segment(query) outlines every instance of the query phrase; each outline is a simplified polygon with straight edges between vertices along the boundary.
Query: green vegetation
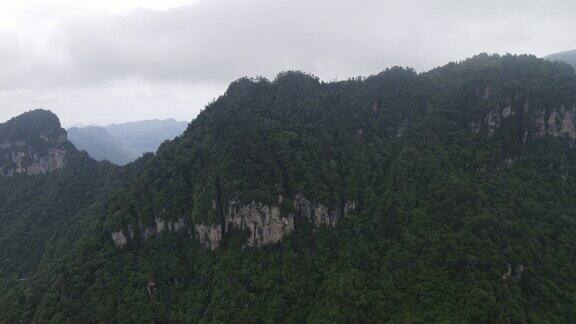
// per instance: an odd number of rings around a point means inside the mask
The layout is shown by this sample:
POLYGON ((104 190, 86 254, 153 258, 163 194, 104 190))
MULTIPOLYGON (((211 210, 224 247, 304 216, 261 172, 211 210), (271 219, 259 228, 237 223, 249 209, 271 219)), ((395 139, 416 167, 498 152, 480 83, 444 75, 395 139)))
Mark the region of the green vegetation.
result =
MULTIPOLYGON (((46 176, 0 178, 0 321, 9 322, 403 322, 569 322, 576 317, 576 156, 569 133, 543 137, 539 114, 549 119, 554 109, 576 109, 576 77, 572 67, 527 56, 491 56, 484 54, 419 75, 411 69, 393 68, 371 77, 328 83, 301 72, 284 72, 274 80, 244 78, 232 83, 224 95, 206 107, 181 137, 163 144, 156 155, 148 155, 121 169, 74 152, 65 168, 46 176), (315 228, 302 219, 293 233, 277 244, 254 248, 243 247, 243 235, 233 233, 214 251, 204 248, 193 236, 193 223, 219 223, 218 213, 232 199, 278 204, 278 195, 290 199, 299 194, 337 209, 345 200, 357 202, 357 210, 334 227, 315 228), (166 232, 146 240, 138 233, 123 251, 115 247, 109 234, 114 230, 148 228, 156 217, 169 220, 184 217, 191 232, 166 232)), ((283 215, 292 212, 291 205, 280 204, 283 215)))
POLYGON ((58 117, 54 114, 45 110, 33 110, 16 117, 5 123, 0 125, 0 139, 2 142, 32 139, 43 133, 52 132, 60 134, 66 133, 61 129, 58 117))

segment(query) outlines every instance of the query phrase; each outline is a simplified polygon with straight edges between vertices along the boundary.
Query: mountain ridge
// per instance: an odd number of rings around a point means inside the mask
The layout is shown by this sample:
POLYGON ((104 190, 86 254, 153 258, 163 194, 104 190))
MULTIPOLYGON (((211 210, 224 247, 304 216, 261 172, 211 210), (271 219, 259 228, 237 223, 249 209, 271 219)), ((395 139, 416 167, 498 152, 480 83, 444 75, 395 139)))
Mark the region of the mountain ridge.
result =
POLYGON ((242 78, 232 83, 224 95, 206 107, 179 138, 162 144, 155 155, 149 154, 122 168, 80 157, 49 176, 0 179, 0 203, 0 221, 11 225, 0 229, 0 239, 9 247, 0 258, 0 308, 8 310, 0 315, 2 321, 83 321, 350 322, 514 322, 567 321, 576 316, 573 292, 576 288, 573 252, 576 245, 576 177, 575 133, 576 77, 571 67, 530 56, 481 55, 420 74, 411 69, 393 68, 369 77, 329 83, 302 72, 283 72, 274 80, 242 78), (37 188, 25 197, 56 197, 61 187, 76 195, 85 180, 93 190, 71 207, 52 199, 42 201, 51 211, 39 216, 32 205, 13 196, 13 188, 37 188), (39 247, 17 239, 26 225, 12 222, 19 213, 39 226, 23 233, 42 233, 39 247), (10 252, 30 247, 32 257, 22 260, 10 252))

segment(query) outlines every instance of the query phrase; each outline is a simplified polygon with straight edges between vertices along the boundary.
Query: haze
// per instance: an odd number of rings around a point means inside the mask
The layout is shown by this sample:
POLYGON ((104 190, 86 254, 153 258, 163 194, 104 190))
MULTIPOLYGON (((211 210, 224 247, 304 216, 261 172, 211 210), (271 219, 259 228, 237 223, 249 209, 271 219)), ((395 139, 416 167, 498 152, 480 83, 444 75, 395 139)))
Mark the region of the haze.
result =
POLYGON ((482 52, 497 53, 530 53, 540 56, 576 47, 576 2, 566 0, 494 1, 473 2, 450 0, 441 1, 307 0, 276 1, 254 0, 155 1, 149 0, 114 1, 86 0, 32 1, 0 1, 0 122, 33 108, 47 108, 58 114, 64 124, 100 124, 158 118, 193 119, 205 105, 225 91, 228 83, 242 76, 264 76, 272 79, 281 70, 300 69, 329 80, 372 74, 394 65, 409 66, 421 71, 482 52))

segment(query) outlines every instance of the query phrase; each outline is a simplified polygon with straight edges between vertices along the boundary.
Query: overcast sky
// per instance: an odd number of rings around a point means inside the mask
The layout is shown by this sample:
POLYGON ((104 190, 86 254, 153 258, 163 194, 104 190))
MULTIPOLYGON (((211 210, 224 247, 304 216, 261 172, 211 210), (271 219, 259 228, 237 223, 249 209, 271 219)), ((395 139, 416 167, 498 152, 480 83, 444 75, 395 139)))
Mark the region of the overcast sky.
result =
POLYGON ((576 0, 485 0, 481 1, 451 0, 420 1, 410 0, 90 0, 0 0, 0 122, 33 108, 47 108, 58 114, 65 126, 76 124, 99 124, 157 118, 173 118, 190 121, 210 101, 223 93, 228 83, 242 76, 263 76, 272 78, 280 71, 294 69, 310 72, 326 80, 373 74, 392 66, 409 66, 422 71, 482 52, 497 53, 530 53, 541 56, 560 51, 576 48, 576 0))

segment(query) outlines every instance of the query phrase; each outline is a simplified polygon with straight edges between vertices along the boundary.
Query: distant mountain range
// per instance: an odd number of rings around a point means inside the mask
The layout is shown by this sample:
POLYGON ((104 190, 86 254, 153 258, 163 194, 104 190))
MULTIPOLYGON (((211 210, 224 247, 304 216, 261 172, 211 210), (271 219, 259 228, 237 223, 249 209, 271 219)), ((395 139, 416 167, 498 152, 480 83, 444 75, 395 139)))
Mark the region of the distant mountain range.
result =
POLYGON ((570 64, 575 67, 576 67, 576 50, 569 50, 571 51, 566 51, 553 54, 546 56, 545 59, 552 61, 562 61, 570 64))
POLYGON ((181 134, 187 128, 187 122, 179 121, 172 119, 166 120, 151 120, 118 124, 114 124, 104 127, 100 126, 74 127, 68 129, 68 138, 78 149, 84 150, 92 157, 98 160, 106 160, 119 165, 123 165, 131 162, 142 155, 147 152, 155 152, 161 143, 168 139, 172 139, 181 134))

